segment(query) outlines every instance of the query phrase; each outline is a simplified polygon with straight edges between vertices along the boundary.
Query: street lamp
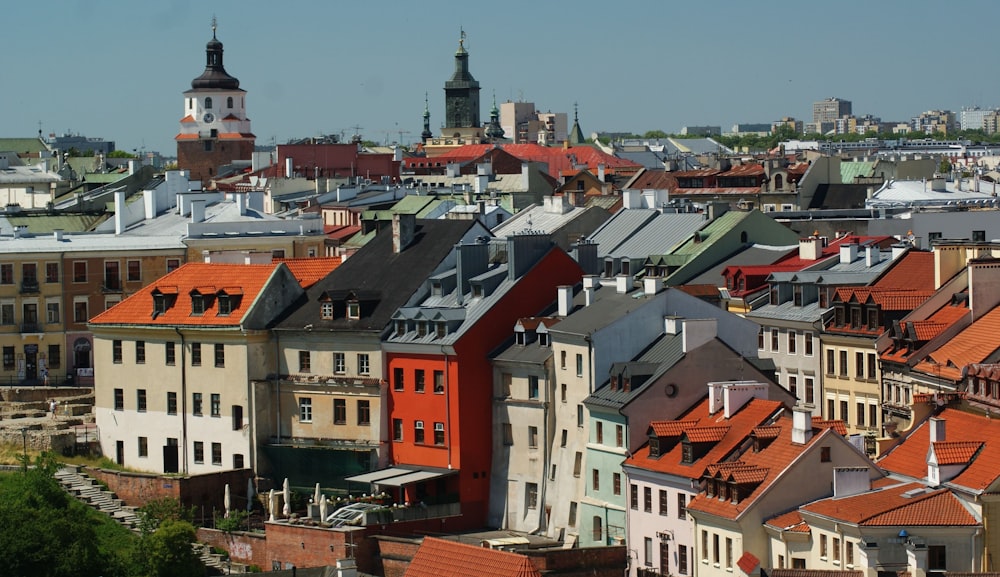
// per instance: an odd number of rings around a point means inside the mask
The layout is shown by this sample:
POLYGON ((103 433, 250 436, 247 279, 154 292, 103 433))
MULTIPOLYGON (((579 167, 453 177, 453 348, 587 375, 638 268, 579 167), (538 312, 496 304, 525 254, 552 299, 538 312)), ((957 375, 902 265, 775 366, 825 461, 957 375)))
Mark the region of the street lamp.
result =
POLYGON ((22 435, 23 443, 23 463, 24 469, 26 472, 28 466, 27 447, 27 433, 28 429, 25 427, 21 427, 20 431, 22 435))

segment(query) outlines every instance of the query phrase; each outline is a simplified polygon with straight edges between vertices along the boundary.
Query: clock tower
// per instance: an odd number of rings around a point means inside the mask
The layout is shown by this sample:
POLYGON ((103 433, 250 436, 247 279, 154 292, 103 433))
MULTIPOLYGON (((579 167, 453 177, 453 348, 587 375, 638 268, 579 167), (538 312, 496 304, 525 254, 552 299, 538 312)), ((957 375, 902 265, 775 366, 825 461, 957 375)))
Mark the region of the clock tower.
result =
POLYGON ((179 169, 190 170, 192 179, 206 181, 217 176, 219 167, 237 160, 251 160, 255 142, 255 138, 250 129, 250 120, 246 117, 245 100, 246 91, 239 88, 239 80, 226 73, 223 64, 223 45, 216 37, 216 24, 213 17, 212 28, 213 36, 206 46, 206 67, 203 73, 191 82, 191 89, 184 93, 184 116, 180 122, 180 130, 176 138, 179 169))
POLYGON ((451 137, 455 136, 481 138, 482 134, 480 119, 479 82, 470 74, 468 63, 469 55, 464 46, 465 34, 463 30, 460 35, 459 47, 455 54, 455 70, 452 76, 445 84, 446 113, 445 117, 446 127, 442 131, 442 137, 451 137))

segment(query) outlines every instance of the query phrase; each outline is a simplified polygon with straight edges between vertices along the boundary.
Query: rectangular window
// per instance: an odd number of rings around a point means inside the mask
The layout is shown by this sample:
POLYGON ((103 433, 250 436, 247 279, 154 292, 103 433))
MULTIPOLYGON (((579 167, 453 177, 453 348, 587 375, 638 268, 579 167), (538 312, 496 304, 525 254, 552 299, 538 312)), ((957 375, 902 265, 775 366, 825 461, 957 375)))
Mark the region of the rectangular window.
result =
POLYGON ((567 352, 564 350, 560 352, 560 368, 562 369, 566 369, 567 352))
POLYGON ((678 509, 678 519, 686 519, 686 495, 682 493, 678 493, 677 497, 678 509))
POLYGON ((827 535, 821 533, 820 538, 820 557, 824 559, 828 558, 828 540, 827 535))
POLYGON ((393 369, 393 387, 395 391, 404 391, 404 373, 403 369, 398 367, 393 369))
POLYGON ((648 537, 644 537, 644 565, 647 567, 652 567, 653 563, 653 547, 652 538, 648 537))
POLYGON ((582 452, 575 452, 574 469, 574 477, 580 477, 581 473, 582 465, 582 452))
POLYGON ((877 378, 877 358, 875 353, 867 353, 867 372, 866 374, 867 378, 873 380, 877 378))
POLYGON ((863 379, 865 375, 864 366, 864 353, 860 352, 855 352, 855 377, 858 379, 863 379))
POLYGON ((791 394, 797 399, 799 398, 797 388, 797 375, 788 375, 788 389, 791 394))
POLYGON ((618 424, 620 425, 616 425, 616 447, 624 447, 624 432, 623 425, 618 424))
POLYGON ((305 423, 311 423, 313 418, 312 402, 310 397, 301 397, 299 400, 299 421, 305 423))
POLYGON ((652 512, 652 488, 648 486, 644 488, 644 493, 643 508, 644 512, 648 513, 652 512))
POLYGON ((565 383, 561 383, 561 402, 566 404, 567 400, 567 384, 565 383))
POLYGON ((357 424, 360 425, 366 426, 371 424, 370 417, 370 402, 367 400, 357 400, 357 424))
POLYGON ((60 283, 59 267, 59 263, 55 262, 49 262, 45 264, 46 276, 46 283, 60 283))
POLYGON ((73 261, 73 283, 86 283, 88 275, 87 268, 87 261, 73 261))
POLYGON ((856 405, 856 426, 861 427, 865 427, 866 405, 862 402, 858 402, 856 405))
POLYGON ((147 437, 140 436, 138 439, 138 457, 148 457, 148 441, 147 437))
POLYGON ((717 567, 720 563, 720 536, 717 534, 712 534, 712 561, 717 567))
POLYGON ((512 423, 502 423, 503 437, 503 441, 504 445, 509 446, 513 445, 513 440, 512 423))
POLYGON ((577 404, 577 427, 584 427, 584 408, 582 404, 577 404))
POLYGON ((445 437, 444 422, 434 422, 434 444, 438 446, 443 446, 445 443, 445 437))
POLYGON ((222 447, 221 443, 213 442, 212 445, 212 465, 222 465, 222 447))
POLYGON ((366 353, 360 353, 357 355, 358 373, 361 375, 370 375, 370 366, 369 355, 366 353))
POLYGON ((595 467, 592 471, 592 487, 593 491, 598 492, 600 489, 600 470, 595 467))
POLYGON ((333 313, 334 309, 332 301, 322 301, 321 304, 321 319, 328 320, 333 320, 333 313))
POLYGON ((568 433, 567 429, 562 429, 561 434, 561 447, 566 447, 567 445, 568 433))
POLYGON ((416 369, 414 372, 414 384, 415 392, 420 393, 424 393, 425 389, 425 371, 422 369, 416 369))
POLYGON ((596 444, 603 444, 603 421, 597 421, 595 430, 596 444))
POLYGON ((705 530, 701 530, 701 556, 703 561, 707 562, 709 558, 709 553, 708 532, 705 530))
POLYGON ((61 348, 59 344, 49 344, 48 347, 48 366, 51 368, 59 368, 61 365, 61 348))
POLYGON ((300 350, 298 353, 298 373, 311 373, 311 351, 300 350))
POLYGON ((135 343, 135 360, 136 364, 144 364, 146 359, 145 354, 145 341, 137 340, 135 343))
POLYGON ((112 355, 114 364, 121 364, 123 361, 122 344, 122 340, 115 339, 112 343, 112 355))
POLYGON ((419 444, 423 444, 425 440, 424 433, 424 424, 422 420, 418 420, 414 422, 414 443, 419 444))
POLYGON ((828 446, 821 446, 821 453, 820 458, 821 462, 831 462, 831 448, 828 446))
POLYGON ((661 489, 659 491, 659 514, 664 516, 668 515, 668 491, 661 489))
POLYGON ((638 510, 638 486, 633 483, 630 486, 630 508, 633 510, 638 510))
POLYGON ((878 428, 878 415, 879 409, 878 405, 874 404, 869 404, 869 419, 868 426, 874 428, 878 428))
POLYGON ((833 560, 835 564, 839 564, 840 560, 840 540, 837 536, 832 539, 832 554, 833 560))
POLYGON ((539 399, 539 381, 538 377, 534 375, 530 375, 528 379, 528 398, 534 400, 539 399))
POLYGON ((810 404, 814 404, 814 378, 808 376, 804 378, 805 396, 804 394, 806 403, 810 404))
POLYGON ((679 546, 677 551, 678 555, 678 573, 684 575, 688 575, 688 548, 684 545, 679 546))
POLYGON ((758 332, 758 350, 765 350, 765 342, 764 327, 759 327, 758 332))
POLYGON ((201 351, 201 343, 191 343, 191 366, 199 366, 202 364, 201 351))
POLYGON ((813 356, 813 341, 814 337, 812 333, 804 333, 804 356, 813 356))
POLYGON ((146 412, 147 408, 147 393, 146 389, 137 389, 137 412, 146 412))
POLYGON ((176 269, 180 267, 180 259, 174 258, 166 258, 166 272, 171 272, 176 269))
POLYGON ((233 454, 233 469, 241 469, 245 468, 244 455, 240 454, 233 454))
POLYGON ((789 330, 787 334, 787 338, 788 354, 796 354, 796 343, 797 335, 796 331, 789 330))
POLYGON ((141 281, 141 264, 139 260, 127 260, 127 280, 130 282, 137 282, 141 281))
POLYGON ((210 396, 210 413, 212 417, 221 417, 221 395, 217 393, 211 393, 210 396))
POLYGON ((443 394, 445 386, 444 379, 444 372, 436 369, 433 373, 433 392, 436 394, 443 394))
POLYGON ((204 314, 205 310, 205 299, 203 295, 199 294, 191 294, 191 314, 194 316, 200 316, 204 314))
POLYGON ((347 423, 347 416, 346 399, 334 399, 333 406, 333 416, 334 424, 343 425, 347 423))
POLYGON ((57 301, 46 301, 46 322, 50 324, 56 324, 60 322, 60 303, 57 301))
POLYGON ((335 352, 333 356, 334 374, 342 374, 346 373, 346 361, 345 354, 341 352, 335 352))
POLYGON ((528 426, 528 444, 529 448, 537 448, 538 444, 538 428, 535 426, 528 426))
POLYGON ((775 352, 779 351, 779 330, 776 328, 771 328, 771 350, 775 352))
POLYGON ((849 423, 848 416, 848 411, 849 403, 845 400, 841 400, 839 404, 840 406, 840 420, 844 421, 844 423, 849 423))
POLYGON ((169 366, 175 365, 176 361, 175 343, 173 341, 169 341, 165 343, 165 364, 169 366))
POLYGON ((0 266, 0 284, 14 284, 14 271, 13 264, 9 263, 2 263, 0 266))
POLYGON ((569 518, 568 523, 570 526, 574 527, 576 526, 577 510, 577 502, 570 502, 569 514, 569 518))
POLYGON ((124 390, 121 388, 114 388, 114 409, 120 411, 124 410, 124 390))
POLYGON ((167 392, 167 415, 176 415, 177 413, 178 402, 177 401, 177 392, 167 392))
MULTIPOLYGON (((0 324, 5 325, 11 325, 15 324, 15 306, 13 302, 8 303, 0 303, 0 324)), ((84 315, 84 320, 79 322, 86 322, 86 315, 84 315)))
POLYGON ((733 563, 733 542, 731 538, 727 537, 725 541, 726 551, 726 564, 725 566, 728 571, 732 571, 733 563))
POLYGON ((194 459, 194 463, 204 463, 204 443, 200 441, 195 441, 193 445, 194 459))
POLYGON ((853 567, 854 561, 854 549, 853 542, 849 541, 845 541, 845 562, 848 568, 853 567))
POLYGON ((192 393, 192 414, 196 416, 202 416, 203 410, 202 393, 192 393))
POLYGON ((74 323, 87 323, 89 319, 87 297, 76 297, 81 300, 74 299, 74 323))
POLYGON ((538 485, 535 483, 526 483, 526 487, 525 492, 526 500, 525 504, 527 509, 535 509, 538 505, 538 485))
POLYGON ((840 364, 839 369, 839 377, 847 377, 848 373, 848 352, 845 350, 839 350, 839 360, 840 364))
POLYGON ((826 362, 825 373, 832 376, 835 372, 835 351, 832 349, 826 349, 826 362))
POLYGON ((583 354, 576 354, 576 372, 577 376, 583 376, 583 354))
POLYGON ((237 431, 242 430, 243 426, 243 405, 231 405, 232 423, 232 430, 237 431))
POLYGON ((836 419, 835 409, 836 401, 832 398, 827 398, 827 413, 826 417, 829 419, 836 419))
POLYGON ((216 343, 214 346, 214 361, 215 367, 225 367, 225 350, 224 345, 220 343, 216 343))
POLYGON ((104 288, 111 290, 121 290, 120 267, 120 263, 117 261, 106 261, 105 264, 104 288))
POLYGON ((397 442, 403 441, 403 423, 402 419, 394 418, 393 421, 393 440, 397 442))

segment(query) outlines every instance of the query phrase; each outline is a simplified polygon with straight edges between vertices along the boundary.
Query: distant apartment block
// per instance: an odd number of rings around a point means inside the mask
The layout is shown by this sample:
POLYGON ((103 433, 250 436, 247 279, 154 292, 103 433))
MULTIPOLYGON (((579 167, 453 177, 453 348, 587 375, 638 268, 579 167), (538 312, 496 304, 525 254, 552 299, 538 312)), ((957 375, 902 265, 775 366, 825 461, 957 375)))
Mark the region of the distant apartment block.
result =
POLYGON ((680 131, 681 135, 712 136, 721 135, 721 126, 683 126, 680 131))
POLYGON ((504 137, 518 144, 533 143, 544 145, 560 144, 568 139, 568 115, 564 112, 540 112, 535 109, 535 104, 530 102, 515 102, 509 101, 500 104, 500 124, 504 131, 504 137))
POLYGON ((89 153, 106 155, 115 150, 116 145, 114 141, 107 141, 100 138, 89 138, 83 135, 66 133, 60 136, 50 135, 47 143, 53 148, 65 153, 73 149, 80 153, 89 153))
POLYGON ((852 102, 833 97, 821 101, 814 102, 813 107, 813 123, 818 125, 824 123, 833 123, 839 118, 852 114, 852 102))
POLYGON ((952 132, 957 128, 956 117, 955 112, 944 110, 931 110, 920 114, 911 120, 911 128, 915 131, 923 132, 928 134, 939 132, 946 135, 952 132))

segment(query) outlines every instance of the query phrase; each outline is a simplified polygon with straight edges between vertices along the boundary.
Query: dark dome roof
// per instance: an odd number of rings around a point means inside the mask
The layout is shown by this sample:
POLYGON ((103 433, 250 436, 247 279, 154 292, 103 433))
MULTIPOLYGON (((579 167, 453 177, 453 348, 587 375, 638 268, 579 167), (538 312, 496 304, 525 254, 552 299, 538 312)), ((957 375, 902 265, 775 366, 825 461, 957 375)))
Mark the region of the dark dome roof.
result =
POLYGON ((223 65, 223 43, 217 39, 213 29, 213 38, 206 44, 206 67, 204 72, 198 77, 192 80, 192 89, 213 89, 234 90, 239 88, 239 80, 226 72, 223 65))

